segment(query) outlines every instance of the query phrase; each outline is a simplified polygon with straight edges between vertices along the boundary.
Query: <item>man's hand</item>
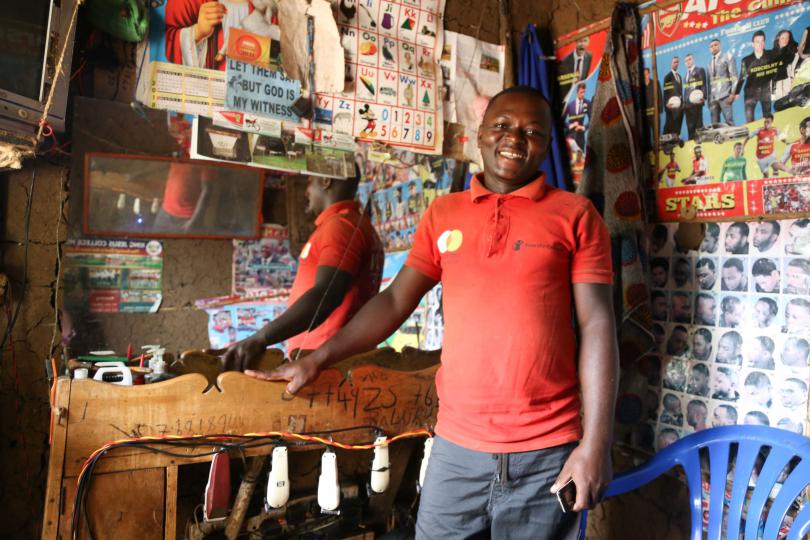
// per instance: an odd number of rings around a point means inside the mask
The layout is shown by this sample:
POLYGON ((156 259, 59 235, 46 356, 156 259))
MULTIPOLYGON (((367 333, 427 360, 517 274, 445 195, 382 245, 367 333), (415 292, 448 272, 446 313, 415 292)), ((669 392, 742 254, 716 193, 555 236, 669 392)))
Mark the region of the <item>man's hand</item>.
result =
POLYGON ((573 510, 578 512, 595 507, 600 500, 602 493, 612 478, 612 470, 609 449, 599 450, 591 450, 581 445, 574 449, 567 460, 551 489, 551 493, 556 493, 568 480, 573 478, 576 488, 576 500, 573 510))
POLYGON ((729 104, 733 104, 737 96, 733 93, 730 93, 727 99, 727 103, 729 104))
POLYGON ((195 41, 198 42, 208 38, 213 34, 215 27, 221 24, 227 11, 226 7, 217 1, 212 1, 201 4, 199 12, 195 32, 195 41))
POLYGON ((288 393, 295 394, 303 387, 317 379, 321 369, 320 365, 313 357, 315 352, 294 362, 286 363, 270 371, 262 371, 246 370, 245 374, 251 377, 268 381, 278 381, 283 380, 290 381, 286 389, 288 393))
POLYGON ((253 359, 262 355, 267 348, 267 343, 257 333, 245 339, 235 343, 228 348, 223 357, 223 370, 228 371, 244 371, 253 359))

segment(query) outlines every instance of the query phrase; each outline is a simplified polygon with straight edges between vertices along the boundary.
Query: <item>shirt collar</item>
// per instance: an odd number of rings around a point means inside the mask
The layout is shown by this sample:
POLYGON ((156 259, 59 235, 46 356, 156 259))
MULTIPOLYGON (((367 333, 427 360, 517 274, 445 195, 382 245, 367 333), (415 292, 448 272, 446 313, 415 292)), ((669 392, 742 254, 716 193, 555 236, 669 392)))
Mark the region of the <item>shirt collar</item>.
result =
MULTIPOLYGON (((540 200, 545 194, 547 190, 546 186, 544 173, 540 172, 536 178, 524 186, 510 193, 503 195, 526 198, 536 202, 540 200)), ((499 195, 487 189, 482 182, 483 173, 478 173, 473 177, 470 188, 471 200, 474 202, 491 195, 499 195)))
POLYGON ((315 221, 315 225, 318 226, 322 224, 326 219, 335 214, 344 214, 353 210, 359 213, 359 204, 354 200, 343 200, 332 204, 318 215, 315 221))

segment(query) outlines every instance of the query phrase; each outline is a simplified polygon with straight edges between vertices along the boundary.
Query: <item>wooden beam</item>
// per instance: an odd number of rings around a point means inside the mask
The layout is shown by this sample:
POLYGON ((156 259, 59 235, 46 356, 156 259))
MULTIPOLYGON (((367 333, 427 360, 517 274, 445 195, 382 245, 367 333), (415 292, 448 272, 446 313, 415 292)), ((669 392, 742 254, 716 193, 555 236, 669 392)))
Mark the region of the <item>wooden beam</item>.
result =
POLYGON ((165 500, 164 523, 164 540, 175 540, 177 535, 176 525, 176 521, 178 486, 178 465, 172 465, 165 468, 165 500))

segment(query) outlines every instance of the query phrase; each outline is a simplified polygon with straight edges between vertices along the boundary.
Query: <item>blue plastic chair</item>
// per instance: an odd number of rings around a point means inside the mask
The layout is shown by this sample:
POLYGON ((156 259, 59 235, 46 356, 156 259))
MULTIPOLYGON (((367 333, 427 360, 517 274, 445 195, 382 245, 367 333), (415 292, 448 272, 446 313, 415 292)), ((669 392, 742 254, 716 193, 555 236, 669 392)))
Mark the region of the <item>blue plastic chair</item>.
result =
MULTIPOLYGON (((783 483, 768 512, 762 536, 762 540, 776 540, 783 520, 792 503, 810 483, 810 439, 788 431, 763 426, 739 425, 707 429, 687 436, 666 447, 645 464, 615 477, 604 493, 603 498, 624 494, 650 482, 676 466, 682 466, 687 479, 691 508, 691 540, 701 540, 703 536, 702 485, 700 450, 706 448, 709 454, 709 499, 708 540, 735 539, 740 537, 742 513, 750 478, 760 451, 764 446, 771 449, 763 464, 750 500, 743 536, 744 540, 757 540, 765 504, 783 469, 794 458, 800 459, 783 483), (722 531, 724 506, 731 446, 738 443, 726 531, 722 531)), ((810 504, 806 504, 796 516, 786 540, 799 540, 810 532, 810 504)), ((587 514, 583 513, 579 538, 584 539, 587 514)))

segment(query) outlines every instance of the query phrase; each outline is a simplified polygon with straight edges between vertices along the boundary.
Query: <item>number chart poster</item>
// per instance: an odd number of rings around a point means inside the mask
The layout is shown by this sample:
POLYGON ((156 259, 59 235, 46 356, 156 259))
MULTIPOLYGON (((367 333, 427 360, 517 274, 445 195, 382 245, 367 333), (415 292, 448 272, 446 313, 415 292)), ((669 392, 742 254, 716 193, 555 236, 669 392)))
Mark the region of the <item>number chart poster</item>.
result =
MULTIPOLYGON (((676 221, 685 205, 697 206, 699 219, 713 220, 752 217, 761 215, 793 217, 810 211, 810 198, 804 180, 810 173, 810 77, 808 30, 810 26, 810 6, 807 2, 765 3, 757 0, 705 2, 690 0, 655 13, 655 80, 645 77, 646 95, 658 94, 658 108, 648 108, 648 121, 658 120, 657 155, 658 219, 676 221)), ((645 66, 650 66, 651 50, 644 51, 645 66)))
POLYGON ((360 0, 356 2, 340 2, 337 20, 346 57, 345 92, 338 94, 317 94, 313 127, 354 136, 361 139, 378 141, 430 154, 441 154, 443 133, 441 92, 442 73, 437 62, 442 50, 444 0, 360 0))

